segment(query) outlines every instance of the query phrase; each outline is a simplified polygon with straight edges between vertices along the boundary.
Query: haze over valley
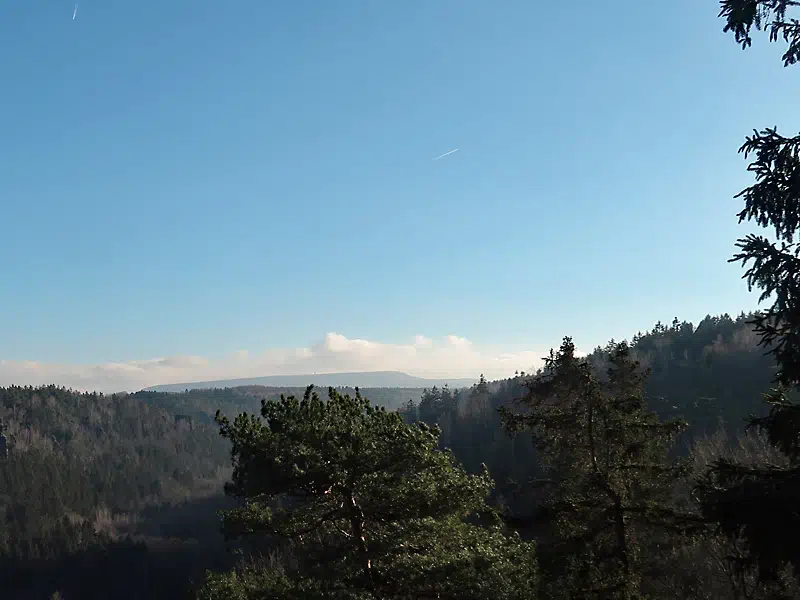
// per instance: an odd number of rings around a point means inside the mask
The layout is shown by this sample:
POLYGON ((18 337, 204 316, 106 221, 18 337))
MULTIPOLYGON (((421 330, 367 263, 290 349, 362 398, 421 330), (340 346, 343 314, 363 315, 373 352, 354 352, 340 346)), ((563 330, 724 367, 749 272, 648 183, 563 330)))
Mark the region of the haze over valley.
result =
MULTIPOLYGON (((182 355, 170 357, 83 365, 79 364, 5 360, 0 361, 0 385, 22 384, 37 385, 52 383, 78 390, 106 392, 134 391, 157 386, 228 380, 247 380, 237 385, 252 385, 250 380, 265 377, 290 377, 293 384, 302 375, 384 371, 404 371, 412 377, 433 380, 429 383, 387 377, 384 384, 389 387, 431 387, 435 382, 466 380, 471 384, 482 374, 492 379, 506 377, 517 371, 530 371, 547 353, 548 347, 477 345, 464 338, 451 335, 435 341, 418 334, 410 343, 391 344, 351 338, 331 332, 319 343, 309 347, 286 349, 271 349, 258 353, 238 351, 221 358, 182 355)), ((369 387, 385 386, 379 380, 362 378, 347 381, 346 385, 356 385, 361 382, 369 387)))
POLYGON ((144 391, 179 392, 189 389, 205 389, 253 386, 295 388, 313 385, 320 387, 403 388, 419 389, 448 386, 455 389, 469 387, 476 383, 478 379, 435 379, 414 377, 401 372, 372 371, 372 372, 292 375, 259 377, 247 379, 233 379, 216 381, 194 382, 154 386, 144 391))

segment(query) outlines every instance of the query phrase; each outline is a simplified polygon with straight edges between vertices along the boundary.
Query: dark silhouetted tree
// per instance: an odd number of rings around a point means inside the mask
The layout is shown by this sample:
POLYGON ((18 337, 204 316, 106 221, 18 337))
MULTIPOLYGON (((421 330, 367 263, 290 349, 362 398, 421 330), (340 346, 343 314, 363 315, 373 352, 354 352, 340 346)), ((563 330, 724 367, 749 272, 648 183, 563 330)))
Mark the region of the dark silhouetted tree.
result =
MULTIPOLYGON (((774 128, 767 128, 747 138, 739 151, 752 160, 748 168, 757 181, 736 196, 744 199, 745 207, 738 215, 740 222, 753 220, 759 226, 774 232, 774 241, 763 235, 752 234, 738 241, 739 252, 730 260, 742 263, 749 287, 761 289, 760 301, 772 303, 753 320, 762 346, 777 360, 777 387, 765 395, 771 409, 767 417, 751 419, 751 425, 766 432, 771 443, 789 458, 789 465, 746 465, 722 458, 713 464, 698 486, 704 514, 730 537, 745 542, 750 551, 743 561, 743 567, 755 564, 763 581, 776 581, 787 565, 800 567, 800 406, 790 400, 790 393, 800 385, 800 247, 795 239, 800 227, 800 136, 784 137, 774 128)), ((782 58, 786 67, 800 61, 800 22, 789 13, 800 6, 797 2, 786 0, 725 0, 720 15, 726 19, 725 31, 733 32, 737 41, 745 48, 751 44, 752 31, 768 30, 772 42, 783 41, 788 46, 782 58)))
POLYGON ((565 338, 560 350, 550 354, 541 373, 529 380, 527 394, 520 400, 521 412, 500 409, 510 432, 531 431, 537 451, 546 466, 546 474, 533 483, 546 491, 534 518, 542 527, 539 535, 550 542, 540 549, 547 552, 548 598, 640 598, 640 583, 654 552, 670 532, 683 532, 691 521, 672 506, 673 489, 686 470, 683 464, 671 460, 668 454, 672 440, 686 425, 679 421, 663 422, 645 407, 644 384, 647 375, 632 358, 625 343, 608 347, 608 372, 601 378, 587 359, 577 358, 571 338, 565 338))

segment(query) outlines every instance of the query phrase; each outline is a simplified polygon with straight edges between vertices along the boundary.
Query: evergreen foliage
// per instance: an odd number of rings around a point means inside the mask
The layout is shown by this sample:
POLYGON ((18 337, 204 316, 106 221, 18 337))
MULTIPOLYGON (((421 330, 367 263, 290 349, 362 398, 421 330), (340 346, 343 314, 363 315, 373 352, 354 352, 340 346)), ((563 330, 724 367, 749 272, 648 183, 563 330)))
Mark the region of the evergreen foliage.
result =
MULTIPOLYGON (((753 323, 761 343, 777 361, 776 388, 764 396, 771 409, 766 417, 751 419, 751 426, 765 431, 771 443, 787 457, 788 464, 745 465, 722 457, 712 465, 699 485, 704 514, 730 538, 743 540, 749 552, 739 560, 743 569, 756 565, 761 579, 770 582, 785 581, 786 567, 800 568, 800 514, 797 509, 800 499, 800 408, 787 394, 800 384, 800 246, 795 240, 800 224, 800 136, 784 137, 774 128, 767 128, 748 137, 740 150, 748 158, 753 157, 748 169, 757 180, 737 196, 743 198, 746 207, 738 214, 740 222, 753 220, 760 227, 774 230, 775 242, 762 235, 751 234, 737 242, 740 252, 730 260, 743 263, 749 287, 761 289, 760 301, 771 301, 769 307, 754 318, 753 323)), ((771 42, 783 40, 788 45, 783 57, 785 67, 800 61, 800 22, 789 13, 799 5, 789 0, 725 0, 720 14, 726 19, 725 31, 732 31, 744 48, 751 45, 751 31, 769 29, 771 42)))
MULTIPOLYGON (((503 531, 499 523, 484 527, 467 519, 492 516, 484 501, 494 485, 487 473, 469 475, 456 461, 451 453, 438 448, 439 428, 405 423, 400 414, 373 406, 357 392, 353 398, 331 388, 326 402, 309 386, 302 400, 286 396, 277 401, 262 401, 261 415, 240 414, 233 422, 218 414, 221 435, 231 441, 234 472, 227 492, 245 501, 244 506, 225 513, 224 528, 232 536, 260 534, 284 540, 292 559, 284 565, 282 574, 256 575, 272 587, 271 597, 342 598, 485 598, 489 592, 497 598, 532 598, 535 591, 535 565, 532 546, 503 531)), ((247 571, 238 571, 226 577, 211 576, 203 597, 214 597, 241 581, 239 589, 248 587, 247 571)))
POLYGON ((533 518, 544 527, 542 535, 551 541, 542 551, 550 559, 548 598, 639 598, 642 579, 666 532, 684 533, 694 519, 677 511, 672 498, 677 482, 686 475, 686 465, 669 458, 670 443, 687 425, 677 420, 662 422, 645 406, 644 383, 647 374, 631 356, 627 344, 613 344, 608 348, 609 364, 605 377, 600 377, 590 362, 575 356, 575 345, 566 337, 560 349, 546 358, 543 371, 527 381, 527 393, 521 400, 523 412, 501 409, 509 431, 529 430, 546 470, 533 484, 546 489, 533 518))

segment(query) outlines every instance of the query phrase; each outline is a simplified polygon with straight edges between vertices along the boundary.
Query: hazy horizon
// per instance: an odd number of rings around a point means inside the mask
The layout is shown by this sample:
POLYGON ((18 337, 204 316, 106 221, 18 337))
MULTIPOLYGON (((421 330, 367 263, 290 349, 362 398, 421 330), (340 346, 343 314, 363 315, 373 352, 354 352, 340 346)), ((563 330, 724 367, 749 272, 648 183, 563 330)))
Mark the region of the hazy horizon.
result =
POLYGON ((72 4, 12 0, 0 6, 0 48, 15 59, 0 63, 0 131, 0 195, 6 227, 0 241, 8 290, 0 298, 0 385, 50 383, 112 391, 176 382, 334 370, 398 370, 414 375, 503 377, 531 367, 567 334, 586 350, 665 322, 756 308, 737 265, 727 264, 736 238, 753 229, 736 225, 737 192, 752 181, 738 147, 755 126, 798 131, 800 81, 781 67, 778 45, 760 42, 745 53, 722 33, 716 3, 678 0, 667 5, 620 0, 610 7, 586 0, 571 7, 511 0, 501 6, 460 0, 414 3, 315 3, 313 11, 296 4, 243 0, 232 7, 186 0, 131 5, 115 0, 82 3, 76 16, 72 4))
POLYGON ((547 353, 550 348, 519 348, 477 347, 465 338, 450 336, 435 341, 419 334, 407 344, 389 344, 350 338, 330 332, 321 342, 308 347, 282 349, 277 348, 255 353, 243 350, 224 357, 180 356, 85 365, 75 364, 50 364, 31 361, 0 361, 0 385, 36 385, 53 383, 76 389, 103 392, 133 391, 159 385, 283 375, 298 375, 390 371, 401 372, 415 377, 439 379, 476 379, 482 374, 491 379, 505 378, 520 370, 530 371, 547 353))
MULTIPOLYGON (((226 356, 208 357, 189 355, 89 364, 52 363, 0 360, 0 386, 17 385, 59 385, 82 391, 113 392, 134 391, 165 385, 263 377, 350 373, 399 372, 415 377, 430 379, 478 379, 481 374, 490 380, 509 378, 517 371, 532 372, 541 366, 543 357, 561 344, 563 336, 541 346, 497 345, 478 346, 466 338, 451 335, 436 340, 419 334, 407 343, 384 343, 360 339, 351 339, 339 333, 328 333, 321 341, 310 346, 291 348, 274 348, 256 352, 241 350, 226 356)), ((605 339, 586 341, 574 338, 579 355, 584 355, 614 339, 630 341, 636 333, 650 331, 655 322, 605 339)), ((683 319, 697 325, 703 317, 683 319)), ((711 312, 704 315, 719 316, 723 312, 711 312)), ((733 318, 744 311, 730 311, 733 318)), ((659 319, 665 325, 672 319, 659 319)))

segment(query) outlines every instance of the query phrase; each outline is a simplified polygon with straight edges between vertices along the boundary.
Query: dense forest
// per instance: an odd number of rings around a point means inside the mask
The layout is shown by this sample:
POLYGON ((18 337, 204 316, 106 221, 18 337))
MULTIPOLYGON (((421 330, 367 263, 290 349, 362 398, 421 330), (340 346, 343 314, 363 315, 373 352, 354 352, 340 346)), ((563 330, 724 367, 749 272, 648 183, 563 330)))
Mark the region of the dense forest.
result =
MULTIPOLYGON (((305 390, 270 388, 234 388, 219 390, 195 390, 180 394, 145 392, 109 395, 79 393, 53 386, 41 388, 22 387, 0 388, 0 421, 8 455, 0 464, 0 588, 15 590, 16 597, 40 598, 45 591, 59 590, 68 598, 73 590, 82 597, 172 597, 209 564, 226 564, 229 559, 215 512, 231 504, 221 491, 230 474, 230 448, 218 434, 213 415, 220 406, 232 413, 257 410, 262 398, 278 398, 281 393, 301 393, 305 390), (93 584, 89 591, 84 588, 89 574, 96 573, 100 559, 111 588, 93 584)), ((421 390, 377 389, 364 391, 390 409, 401 404, 401 398, 419 397, 421 390)))
MULTIPOLYGON (((306 390, 254 388, 188 391, 180 394, 152 392, 112 395, 78 393, 56 387, 34 388, 13 387, 0 390, 0 413, 10 453, 0 463, 0 578, 10 598, 43 598, 57 591, 65 598, 173 598, 188 594, 202 580, 205 570, 231 568, 244 547, 224 538, 216 511, 236 506, 236 499, 224 496, 223 485, 231 478, 230 443, 220 436, 213 416, 217 409, 228 415, 258 412, 261 400, 279 401, 280 395, 301 397, 306 390)), ((766 451, 762 437, 742 434, 748 414, 765 415, 767 407, 762 398, 775 375, 776 362, 760 348, 749 314, 707 317, 696 325, 676 320, 669 327, 660 324, 630 340, 631 355, 652 371, 643 388, 650 408, 663 420, 683 418, 690 426, 676 438, 673 454, 709 462, 709 454, 766 451)), ((530 433, 509 436, 498 408, 513 408, 524 398, 531 375, 519 374, 502 381, 483 381, 469 389, 369 390, 358 391, 373 404, 398 413, 406 424, 422 422, 439 427, 438 448, 449 449, 468 474, 480 474, 484 463, 494 483, 488 495, 491 506, 524 516, 531 500, 522 484, 541 473, 541 463, 530 433)), ((597 349, 586 358, 598 372, 608 367, 609 347, 597 349)), ((354 398, 355 390, 336 391, 354 398)))
MULTIPOLYGON (((315 390, 247 388, 110 395, 78 393, 55 386, 0 388, 0 593, 3 598, 122 598, 419 600, 584 599, 600 600, 800 598, 800 405, 795 400, 800 381, 800 244, 800 136, 786 138, 767 128, 748 137, 742 147, 756 181, 739 195, 745 205, 738 218, 774 232, 776 241, 754 234, 739 240, 733 262, 740 262, 749 286, 761 290, 765 309, 751 314, 710 316, 696 324, 674 320, 622 342, 613 341, 582 358, 568 335, 547 357, 539 370, 462 389, 387 390, 329 389, 326 398, 315 390)), ((754 31, 768 29, 771 41, 785 43, 784 66, 800 62, 800 22, 789 14, 798 4, 784 0, 722 0, 725 29, 746 49, 754 31)))
POLYGON ((220 545, 217 527, 208 518, 220 504, 219 489, 231 471, 226 467, 228 450, 213 428, 127 397, 81 394, 54 387, 36 388, 0 388, 0 414, 9 450, 0 467, 0 588, 22 598, 40 598, 61 588, 67 597, 148 597, 157 585, 169 594, 186 586, 186 570, 193 567, 192 562, 185 562, 177 576, 175 560, 186 561, 197 552, 199 539, 208 547, 220 545), (108 574, 106 588, 96 596, 85 590, 86 582, 100 572, 108 574))

